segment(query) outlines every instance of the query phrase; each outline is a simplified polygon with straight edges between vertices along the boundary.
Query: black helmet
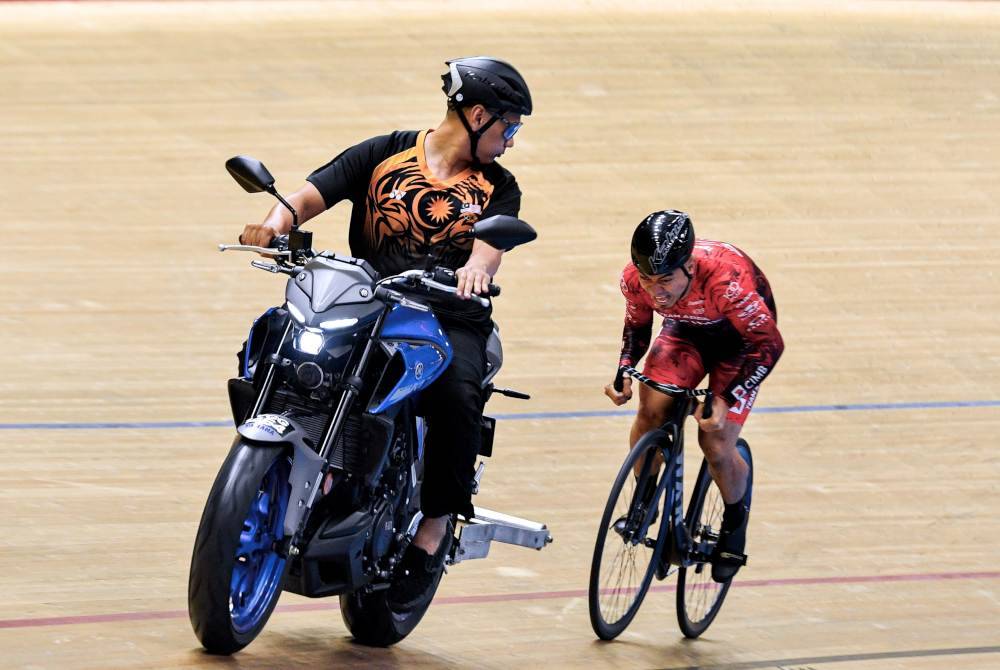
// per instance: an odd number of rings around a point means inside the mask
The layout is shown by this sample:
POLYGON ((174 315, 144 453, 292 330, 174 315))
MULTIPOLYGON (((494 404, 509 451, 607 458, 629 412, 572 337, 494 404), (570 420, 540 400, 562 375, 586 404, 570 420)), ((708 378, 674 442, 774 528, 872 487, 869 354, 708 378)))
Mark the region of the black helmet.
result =
POLYGON ((652 213, 641 222, 634 232, 631 243, 631 253, 632 261, 641 272, 648 276, 665 274, 683 266, 691 256, 694 245, 694 228, 687 213, 675 210, 665 210, 652 213))
POLYGON ((446 94, 449 104, 455 108, 477 104, 481 104, 489 110, 501 113, 511 112, 527 116, 532 113, 532 103, 529 89, 525 81, 515 68, 505 61, 489 57, 481 56, 455 59, 445 62, 449 67, 448 73, 442 75, 443 85, 442 89, 446 94))

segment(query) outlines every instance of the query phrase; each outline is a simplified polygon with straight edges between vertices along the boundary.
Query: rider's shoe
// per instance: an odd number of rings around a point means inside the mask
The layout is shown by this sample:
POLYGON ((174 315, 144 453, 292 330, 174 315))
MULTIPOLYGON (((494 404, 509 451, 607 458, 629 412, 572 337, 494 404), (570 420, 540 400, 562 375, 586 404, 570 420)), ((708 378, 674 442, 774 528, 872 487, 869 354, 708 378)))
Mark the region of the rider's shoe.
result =
MULTIPOLYGON (((646 482, 645 489, 642 494, 643 502, 647 507, 649 505, 656 490, 656 480, 650 480, 646 482)), ((619 535, 624 537, 627 521, 627 515, 621 515, 612 525, 612 529, 619 535)), ((656 523, 659 513, 658 508, 653 510, 653 515, 650 521, 650 526, 656 523)))
POLYGON ((725 583, 732 579, 741 567, 746 564, 747 558, 744 552, 746 543, 746 534, 752 497, 753 467, 749 451, 744 441, 740 440, 736 446, 751 469, 748 474, 746 491, 744 497, 736 503, 725 505, 719 540, 712 555, 712 579, 718 583, 725 583))
MULTIPOLYGON (((622 515, 612 524, 612 528, 615 532, 624 537, 627 520, 627 515, 622 515)), ((651 526, 657 522, 659 514, 659 508, 654 509, 652 517, 649 524, 651 526)))
POLYGON ((411 543, 405 551, 387 595, 388 604, 392 610, 400 613, 412 611, 428 605, 435 592, 444 570, 444 564, 453 540, 453 523, 449 520, 444 537, 435 553, 431 554, 411 543))

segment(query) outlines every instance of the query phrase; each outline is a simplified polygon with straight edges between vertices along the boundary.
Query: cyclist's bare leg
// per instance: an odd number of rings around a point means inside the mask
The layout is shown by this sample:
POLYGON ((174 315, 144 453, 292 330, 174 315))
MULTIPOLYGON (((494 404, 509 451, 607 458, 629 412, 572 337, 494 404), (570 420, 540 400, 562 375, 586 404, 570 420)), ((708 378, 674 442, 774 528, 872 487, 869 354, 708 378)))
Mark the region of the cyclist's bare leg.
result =
MULTIPOLYGON (((629 448, 633 448, 638 441, 644 434, 661 426, 664 422, 672 405, 673 399, 642 384, 639 388, 639 407, 631 429, 629 448)), ((658 453, 653 466, 658 467, 662 462, 662 458, 658 453)), ((635 465, 635 476, 640 476, 641 461, 635 465)))
POLYGON ((719 488, 725 503, 730 504, 742 499, 746 491, 746 485, 749 467, 736 448, 736 443, 743 426, 728 420, 720 431, 712 432, 699 431, 699 442, 705 456, 711 476, 719 488))

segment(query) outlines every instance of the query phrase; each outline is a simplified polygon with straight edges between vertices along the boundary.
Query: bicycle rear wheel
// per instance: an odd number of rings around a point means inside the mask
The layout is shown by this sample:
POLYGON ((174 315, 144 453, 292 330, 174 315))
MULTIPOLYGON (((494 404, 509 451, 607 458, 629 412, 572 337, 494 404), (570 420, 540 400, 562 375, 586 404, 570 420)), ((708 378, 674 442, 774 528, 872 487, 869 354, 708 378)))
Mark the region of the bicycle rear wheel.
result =
POLYGON ((623 464, 613 485, 599 526, 591 568, 588 600, 591 623, 597 636, 605 640, 613 639, 627 627, 636 614, 649 587, 663 546, 665 535, 660 528, 667 523, 658 514, 670 465, 664 465, 660 450, 666 439, 666 434, 656 429, 643 436, 631 451, 623 464))
MULTIPOLYGON (((731 580, 721 584, 714 581, 711 576, 711 564, 705 560, 679 569, 676 593, 676 611, 679 626, 686 638, 697 638, 709 627, 720 610, 731 584, 731 580)), ((706 463, 703 459, 689 505, 686 523, 692 538, 695 556, 705 559, 712 553, 718 541, 724 509, 724 503, 720 490, 712 479, 706 463)))

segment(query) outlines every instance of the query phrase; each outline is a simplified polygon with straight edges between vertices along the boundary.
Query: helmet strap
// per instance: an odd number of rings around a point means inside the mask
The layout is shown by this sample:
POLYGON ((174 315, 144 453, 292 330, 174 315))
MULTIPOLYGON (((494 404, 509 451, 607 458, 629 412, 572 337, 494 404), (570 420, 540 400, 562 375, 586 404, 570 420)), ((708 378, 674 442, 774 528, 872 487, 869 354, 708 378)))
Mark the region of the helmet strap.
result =
POLYGON ((687 293, 690 288, 691 283, 693 279, 693 275, 687 271, 686 264, 680 267, 683 273, 687 278, 687 283, 684 290, 680 294, 678 299, 682 298, 687 293))
POLYGON ((490 120, 477 130, 473 130, 461 109, 457 109, 458 115, 469 136, 473 170, 482 171, 484 167, 478 159, 477 151, 479 139, 497 120, 497 115, 491 116, 490 120))

